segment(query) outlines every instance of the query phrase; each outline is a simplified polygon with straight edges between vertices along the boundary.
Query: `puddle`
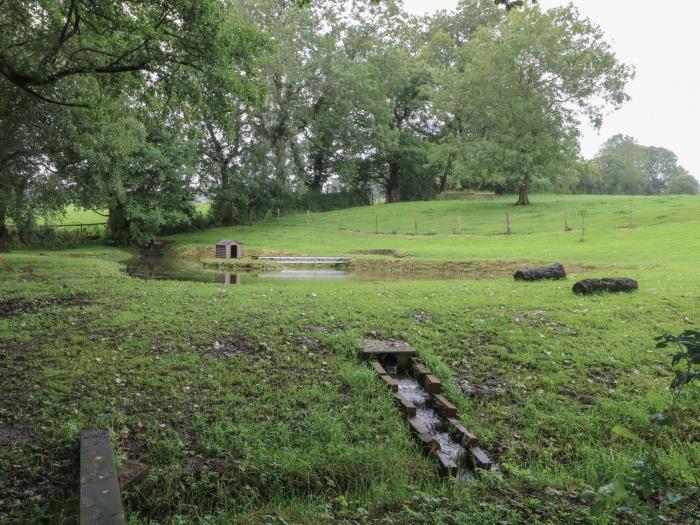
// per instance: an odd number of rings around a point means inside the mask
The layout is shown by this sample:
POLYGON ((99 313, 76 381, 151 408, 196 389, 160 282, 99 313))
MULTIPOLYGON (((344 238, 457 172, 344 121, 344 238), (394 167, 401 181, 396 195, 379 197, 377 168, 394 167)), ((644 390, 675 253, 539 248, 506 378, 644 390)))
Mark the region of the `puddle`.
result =
POLYGON ((431 434, 440 445, 440 450, 451 458, 458 467, 457 477, 464 480, 474 479, 474 473, 466 463, 467 454, 466 449, 449 435, 447 424, 430 405, 430 395, 412 376, 395 376, 398 386, 398 393, 415 405, 416 409, 415 417, 429 429, 431 434))

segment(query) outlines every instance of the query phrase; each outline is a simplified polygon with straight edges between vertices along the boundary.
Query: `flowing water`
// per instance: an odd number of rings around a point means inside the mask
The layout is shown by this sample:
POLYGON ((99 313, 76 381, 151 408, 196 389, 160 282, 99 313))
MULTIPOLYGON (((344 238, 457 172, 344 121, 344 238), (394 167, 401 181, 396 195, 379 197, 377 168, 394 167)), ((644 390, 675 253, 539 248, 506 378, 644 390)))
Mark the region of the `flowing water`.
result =
POLYGON ((440 445, 440 449, 452 459, 458 467, 457 477, 461 479, 470 479, 474 477, 473 472, 466 466, 465 461, 467 452, 464 447, 449 435, 447 424, 430 405, 430 395, 412 376, 397 376, 396 380, 398 384, 398 392, 416 406, 416 418, 428 427, 431 434, 440 445))

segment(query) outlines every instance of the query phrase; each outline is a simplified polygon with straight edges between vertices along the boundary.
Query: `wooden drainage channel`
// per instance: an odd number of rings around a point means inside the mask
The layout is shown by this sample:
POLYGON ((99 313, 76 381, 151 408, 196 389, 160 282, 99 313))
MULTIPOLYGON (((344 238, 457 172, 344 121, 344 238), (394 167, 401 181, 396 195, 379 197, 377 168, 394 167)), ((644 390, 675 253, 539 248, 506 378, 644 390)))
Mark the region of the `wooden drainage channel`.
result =
POLYGON ((417 355, 416 350, 403 341, 389 340, 365 339, 363 345, 362 358, 369 361, 372 367, 395 394, 395 401, 406 418, 411 429, 424 452, 436 458, 439 464, 441 474, 445 476, 461 475, 460 467, 446 450, 441 450, 440 441, 436 438, 437 432, 429 427, 417 417, 417 406, 410 400, 399 392, 398 370, 409 376, 429 394, 428 406, 439 416, 451 439, 463 448, 462 463, 472 470, 498 470, 499 468, 480 447, 478 438, 466 429, 458 420, 457 408, 442 395, 442 385, 440 381, 417 355), (387 368, 393 368, 395 373, 390 373, 387 368))

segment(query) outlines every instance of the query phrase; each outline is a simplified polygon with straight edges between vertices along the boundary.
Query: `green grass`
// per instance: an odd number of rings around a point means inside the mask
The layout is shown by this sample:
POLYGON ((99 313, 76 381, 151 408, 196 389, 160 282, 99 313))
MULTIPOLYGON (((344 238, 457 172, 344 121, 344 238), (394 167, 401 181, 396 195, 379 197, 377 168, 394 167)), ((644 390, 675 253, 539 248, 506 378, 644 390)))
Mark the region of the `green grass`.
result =
MULTIPOLYGON (((653 336, 700 325, 699 198, 539 197, 531 209, 512 208, 508 199, 491 202, 426 202, 344 210, 344 230, 338 230, 339 212, 284 217, 278 227, 274 221, 173 236, 184 253, 204 256, 220 237, 241 240, 249 253, 344 254, 361 249, 394 249, 408 255, 403 259, 359 255, 360 260, 383 267, 397 263, 438 267, 449 261, 554 261, 578 266, 577 276, 628 275, 639 279, 641 289, 633 294, 580 297, 571 294, 571 282, 516 283, 509 277, 474 280, 450 280, 257 283, 241 286, 131 279, 119 271, 130 252, 101 246, 62 251, 18 251, 7 253, 0 269, 0 301, 23 301, 28 310, 0 318, 0 428, 20 428, 26 438, 0 448, 0 523, 73 523, 77 516, 78 434, 81 428, 110 428, 119 463, 131 457, 153 466, 147 480, 123 494, 129 523, 508 523, 637 522, 641 519, 611 511, 599 518, 591 517, 579 493, 632 473, 632 463, 656 446, 660 467, 677 493, 688 493, 697 482, 700 461, 698 392, 683 398, 675 425, 657 428, 647 418, 669 403, 670 351, 654 350, 653 336), (448 397, 458 406, 464 425, 481 438, 484 448, 503 465, 503 479, 486 476, 468 485, 440 481, 434 463, 420 454, 383 383, 357 359, 357 339, 370 334, 410 341, 445 384, 448 397), (468 398, 459 386, 490 381, 500 384, 500 394, 487 398, 468 398), (569 222, 577 227, 579 208, 588 209, 586 241, 575 231, 563 232, 563 207, 569 208, 569 222), (390 234, 391 229, 412 231, 414 214, 426 235, 390 234), (504 236, 505 213, 513 213, 514 235, 504 236), (455 215, 462 214, 463 234, 450 233, 455 215), (228 355, 212 356, 219 345, 225 345, 228 355), (383 234, 373 234, 375 212, 383 234)), ((630 509, 648 518, 693 523, 700 511, 696 499, 673 508, 639 500, 630 509)))

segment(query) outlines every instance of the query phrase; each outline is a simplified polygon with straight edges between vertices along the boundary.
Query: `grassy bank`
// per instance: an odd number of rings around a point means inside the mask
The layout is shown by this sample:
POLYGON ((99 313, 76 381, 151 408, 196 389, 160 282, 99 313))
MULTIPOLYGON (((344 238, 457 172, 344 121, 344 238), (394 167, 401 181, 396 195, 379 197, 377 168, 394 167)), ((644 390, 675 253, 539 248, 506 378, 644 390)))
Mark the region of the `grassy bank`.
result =
POLYGON ((119 271, 130 252, 100 247, 59 252, 19 251, 5 254, 0 273, 0 523, 74 523, 77 514, 78 434, 81 428, 110 428, 119 463, 133 458, 153 466, 147 479, 123 494, 129 523, 554 523, 657 520, 659 515, 675 523, 693 523, 700 510, 695 499, 675 507, 634 499, 624 508, 591 518, 581 492, 633 474, 633 463, 657 446, 659 466, 676 493, 687 493, 697 481, 700 460, 698 396, 683 400, 679 423, 658 429, 647 418, 669 403, 670 351, 654 350, 653 336, 700 325, 699 200, 695 198, 537 197, 532 208, 515 210, 507 199, 490 202, 434 202, 351 209, 340 212, 285 217, 249 226, 215 229, 173 237, 182 253, 206 255, 204 248, 225 237, 243 241, 246 252, 333 255, 353 254, 357 265, 439 266, 448 263, 484 268, 506 265, 509 271, 467 280, 288 282, 283 285, 262 280, 241 286, 132 279, 119 271), (401 338, 412 344, 446 385, 446 396, 458 406, 464 425, 480 437, 487 452, 503 466, 503 477, 485 476, 470 485, 440 481, 435 464, 421 454, 383 384, 357 357, 357 339, 364 336, 401 338), (508 276, 513 261, 554 261, 572 265, 577 276, 628 275, 639 279, 641 289, 634 294, 582 297, 571 294, 571 282, 516 283, 508 276), (588 230, 582 243, 580 231, 563 232, 563 208, 574 227, 585 207, 588 230), (436 234, 412 235, 414 216, 419 225, 433 223, 436 234), (513 214, 513 236, 503 236, 506 212, 513 214), (410 231, 391 234, 390 218, 410 231), (462 215, 462 232, 453 234, 450 226, 462 215), (473 396, 476 386, 490 394, 473 396), (396 252, 352 253, 380 249, 396 252), (373 233, 376 213, 380 234, 373 233))

